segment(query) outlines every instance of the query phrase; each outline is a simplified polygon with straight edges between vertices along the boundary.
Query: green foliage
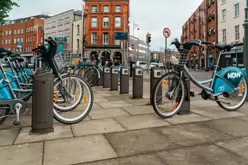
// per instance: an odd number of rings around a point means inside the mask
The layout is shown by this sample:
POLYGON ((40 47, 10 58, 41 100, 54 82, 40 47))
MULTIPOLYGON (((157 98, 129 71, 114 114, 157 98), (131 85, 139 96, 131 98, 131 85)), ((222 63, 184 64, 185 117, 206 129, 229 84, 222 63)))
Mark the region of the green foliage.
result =
POLYGON ((4 24, 6 21, 5 19, 9 16, 10 15, 8 15, 10 11, 11 11, 13 7, 19 7, 19 5, 15 2, 13 1, 15 0, 0 0, 0 25, 4 24))

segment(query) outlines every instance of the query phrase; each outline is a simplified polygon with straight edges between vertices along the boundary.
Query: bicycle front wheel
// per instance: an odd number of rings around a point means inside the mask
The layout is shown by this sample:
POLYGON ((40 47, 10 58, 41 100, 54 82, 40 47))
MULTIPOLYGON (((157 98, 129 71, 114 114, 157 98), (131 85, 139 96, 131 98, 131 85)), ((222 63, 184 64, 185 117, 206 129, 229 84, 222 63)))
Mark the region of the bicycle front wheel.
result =
POLYGON ((161 77, 157 83, 154 88, 152 99, 152 103, 154 110, 158 116, 162 117, 163 118, 169 118, 173 116, 179 112, 183 102, 185 96, 185 92, 186 86, 185 88, 185 83, 181 80, 180 79, 178 74, 174 72, 169 72, 171 73, 167 73, 161 77))
POLYGON ((89 85, 83 79, 78 76, 74 75, 66 75, 62 77, 62 80, 57 80, 54 85, 55 89, 61 84, 63 83, 62 89, 57 90, 60 92, 59 95, 57 96, 57 93, 56 93, 54 105, 54 118, 58 121, 65 124, 75 124, 83 120, 88 115, 92 108, 93 104, 93 92, 89 85), (60 98, 58 97, 59 96, 61 96, 60 98))

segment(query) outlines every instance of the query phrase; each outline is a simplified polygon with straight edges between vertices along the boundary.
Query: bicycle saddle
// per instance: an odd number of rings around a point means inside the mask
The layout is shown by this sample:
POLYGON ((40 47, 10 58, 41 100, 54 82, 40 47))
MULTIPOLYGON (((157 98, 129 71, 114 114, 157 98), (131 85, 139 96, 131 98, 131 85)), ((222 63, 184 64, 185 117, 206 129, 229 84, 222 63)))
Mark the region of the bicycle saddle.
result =
POLYGON ((220 50, 228 51, 229 52, 234 46, 231 44, 226 45, 220 44, 216 44, 214 47, 220 50))

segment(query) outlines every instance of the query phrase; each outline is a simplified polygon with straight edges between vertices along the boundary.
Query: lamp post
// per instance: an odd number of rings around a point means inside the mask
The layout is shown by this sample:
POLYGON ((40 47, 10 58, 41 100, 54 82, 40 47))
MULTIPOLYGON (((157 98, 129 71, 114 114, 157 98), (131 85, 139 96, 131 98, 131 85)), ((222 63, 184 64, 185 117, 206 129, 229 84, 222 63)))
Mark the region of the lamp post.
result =
MULTIPOLYGON (((243 43, 244 47, 244 52, 243 56, 244 62, 244 66, 246 69, 247 71, 248 69, 248 55, 247 57, 248 51, 248 0, 246 0, 245 16, 244 25, 243 23, 244 31, 244 45, 243 43)), ((245 99, 248 100, 248 97, 245 99)), ((245 79, 248 80, 248 78, 245 79)))
POLYGON ((133 36, 134 38, 134 33, 136 27, 138 31, 139 29, 140 31, 139 25, 134 23, 133 21, 133 36))

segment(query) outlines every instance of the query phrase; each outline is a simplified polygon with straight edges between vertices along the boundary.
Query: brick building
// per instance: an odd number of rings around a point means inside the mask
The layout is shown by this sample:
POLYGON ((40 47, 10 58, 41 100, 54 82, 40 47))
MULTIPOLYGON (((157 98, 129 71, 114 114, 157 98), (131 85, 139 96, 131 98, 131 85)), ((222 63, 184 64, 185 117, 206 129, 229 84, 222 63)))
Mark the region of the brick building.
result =
MULTIPOLYGON (((182 32, 181 43, 185 43, 190 40, 197 39, 204 41, 204 37, 206 42, 217 43, 218 41, 218 19, 217 0, 204 0, 200 5, 194 12, 182 27, 182 32)), ((206 59, 204 59, 204 48, 200 47, 194 47, 190 56, 189 55, 188 63, 188 67, 194 67, 197 63, 203 69, 206 62, 207 67, 211 67, 215 64, 218 57, 218 51, 214 49, 210 49, 206 50, 206 59)))
POLYGON ((37 16, 33 16, 25 18, 18 19, 10 21, 7 21, 6 25, 0 26, 0 47, 2 47, 8 49, 12 51, 17 51, 23 56, 31 57, 27 59, 29 62, 33 55, 32 53, 32 49, 38 46, 38 44, 42 44, 44 39, 43 37, 44 35, 44 19, 48 18, 48 16, 46 15, 35 15, 37 16))
POLYGON ((123 59, 123 52, 120 40, 115 40, 115 36, 116 32, 124 32, 124 30, 129 33, 129 26, 128 28, 129 20, 129 0, 115 0, 117 1, 109 0, 87 0, 85 7, 85 16, 86 14, 85 23, 85 56, 88 57, 94 54, 98 54, 99 56, 103 56, 110 60, 114 56, 118 58, 122 61, 123 59), (124 26, 125 23, 125 28, 124 26))

